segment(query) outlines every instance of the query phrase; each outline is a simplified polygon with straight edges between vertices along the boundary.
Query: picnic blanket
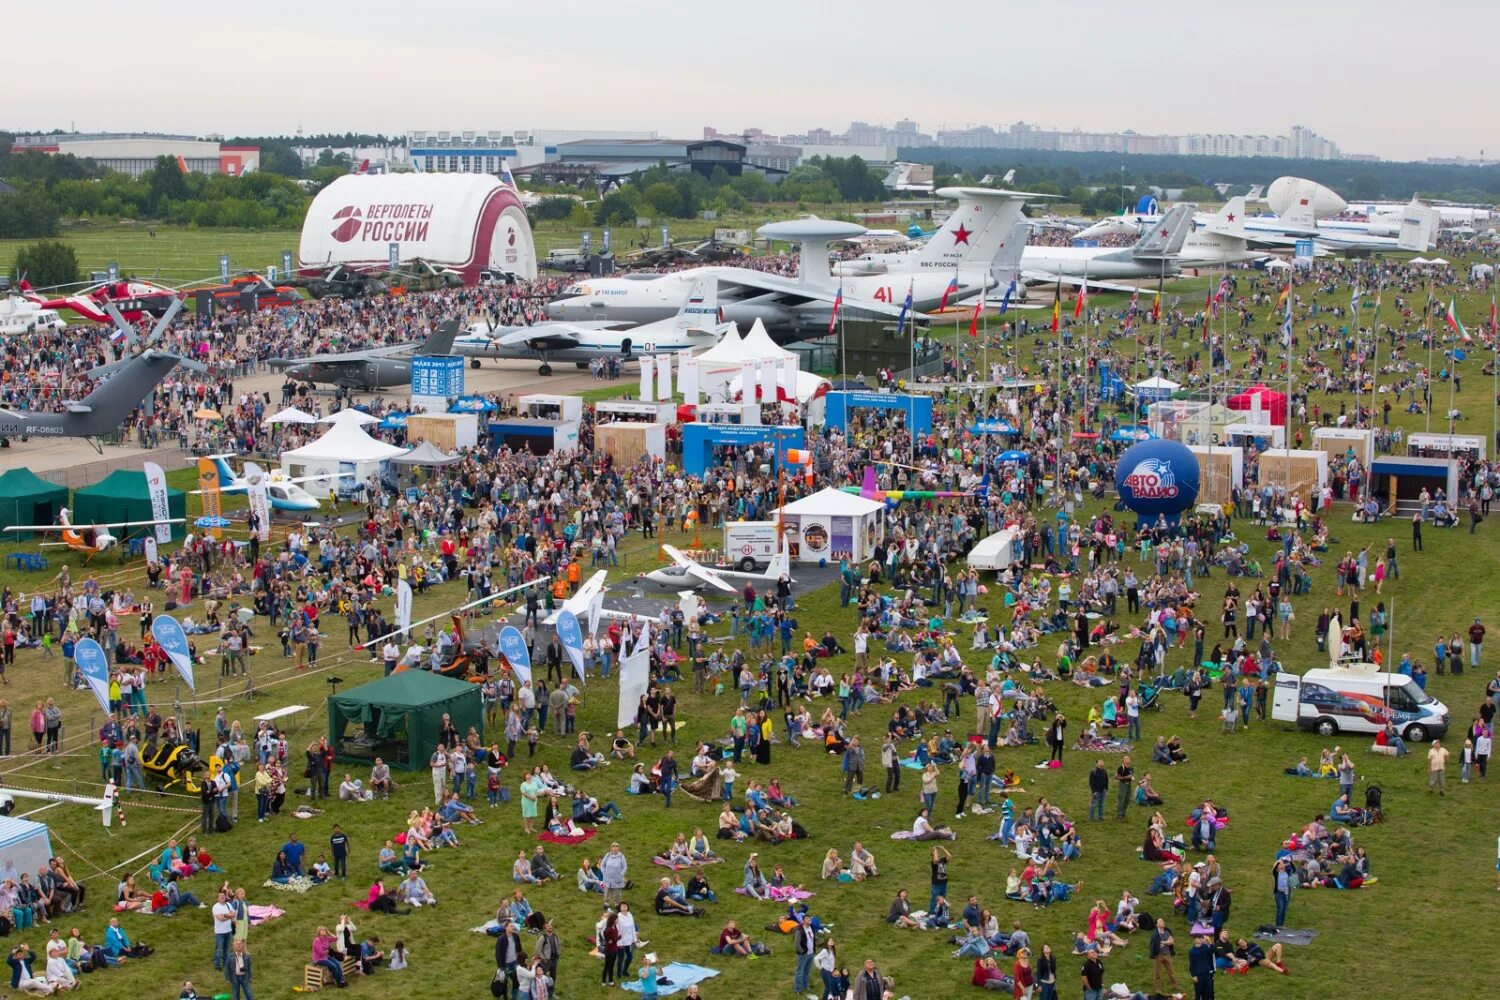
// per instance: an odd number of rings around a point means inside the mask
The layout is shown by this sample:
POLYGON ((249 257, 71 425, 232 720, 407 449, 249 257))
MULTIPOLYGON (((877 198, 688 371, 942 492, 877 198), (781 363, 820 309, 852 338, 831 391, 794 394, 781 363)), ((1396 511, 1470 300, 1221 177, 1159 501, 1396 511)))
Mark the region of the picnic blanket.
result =
MULTIPOLYGON (((672 962, 658 969, 658 980, 657 993, 661 996, 671 995, 720 974, 718 970, 688 963, 672 962)), ((642 992, 642 986, 639 980, 622 983, 622 989, 638 993, 642 992)))
POLYGON ((596 836, 598 830, 590 828, 575 836, 565 836, 546 831, 539 833, 537 840, 548 843, 567 845, 575 845, 583 843, 596 836))
MULTIPOLYGON (((781 902, 801 901, 812 897, 815 893, 793 887, 786 887, 770 886, 767 890, 769 900, 781 902)), ((744 885, 735 888, 734 893, 742 895, 749 895, 744 885)))
POLYGON ((264 922, 284 915, 285 911, 275 906, 257 905, 250 905, 247 909, 251 925, 256 926, 264 922))
POLYGON ((666 858, 662 856, 656 856, 651 859, 653 864, 675 871, 694 869, 706 865, 722 863, 724 859, 716 857, 688 864, 673 864, 666 858))
POLYGON ((1254 938, 1285 944, 1306 946, 1310 944, 1318 935, 1318 931, 1309 929, 1276 928, 1274 932, 1258 931, 1254 934, 1254 938))

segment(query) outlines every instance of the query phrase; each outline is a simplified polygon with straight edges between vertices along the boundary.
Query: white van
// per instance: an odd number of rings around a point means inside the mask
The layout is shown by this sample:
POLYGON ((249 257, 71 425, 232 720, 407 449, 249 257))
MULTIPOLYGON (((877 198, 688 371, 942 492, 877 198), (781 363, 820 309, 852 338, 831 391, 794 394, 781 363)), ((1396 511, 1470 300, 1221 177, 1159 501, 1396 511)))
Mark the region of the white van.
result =
POLYGON ((1421 689, 1409 675, 1381 671, 1376 664, 1341 661, 1329 667, 1313 669, 1300 676, 1285 672, 1276 674, 1271 718, 1316 731, 1328 738, 1340 732, 1377 733, 1390 721, 1406 741, 1418 743, 1445 735, 1451 718, 1445 705, 1421 689))
POLYGON ((749 572, 766 568, 776 554, 779 546, 776 521, 727 521, 724 527, 724 550, 726 563, 743 572, 749 572))

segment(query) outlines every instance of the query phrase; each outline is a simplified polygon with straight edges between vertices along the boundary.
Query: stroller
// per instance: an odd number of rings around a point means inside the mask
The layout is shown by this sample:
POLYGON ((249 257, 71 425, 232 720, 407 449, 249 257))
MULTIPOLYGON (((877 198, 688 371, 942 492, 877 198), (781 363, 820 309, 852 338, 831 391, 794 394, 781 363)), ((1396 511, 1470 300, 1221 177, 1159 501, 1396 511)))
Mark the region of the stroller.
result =
POLYGON ((1143 680, 1138 686, 1141 710, 1153 709, 1159 711, 1162 707, 1160 703, 1160 694, 1167 686, 1167 680, 1163 675, 1148 682, 1143 680))

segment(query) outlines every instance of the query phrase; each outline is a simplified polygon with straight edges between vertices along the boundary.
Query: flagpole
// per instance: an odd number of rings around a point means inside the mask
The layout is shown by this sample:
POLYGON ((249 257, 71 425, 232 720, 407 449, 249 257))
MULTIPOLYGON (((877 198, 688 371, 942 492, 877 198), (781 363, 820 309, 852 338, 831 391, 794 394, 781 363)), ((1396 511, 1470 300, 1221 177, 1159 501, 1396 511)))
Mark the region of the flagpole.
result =
POLYGON ((1492 290, 1491 315, 1490 319, 1491 333, 1491 348, 1494 355, 1492 366, 1492 449, 1500 448, 1500 336, 1497 336, 1496 323, 1496 298, 1492 290))
POLYGON ((1425 430, 1430 433, 1431 419, 1431 382, 1434 374, 1432 362, 1433 356, 1433 344, 1435 337, 1430 321, 1430 315, 1432 311, 1432 283, 1430 269, 1428 275, 1426 302, 1424 308, 1424 328, 1428 341, 1428 354, 1426 380, 1424 385, 1425 407, 1425 430))

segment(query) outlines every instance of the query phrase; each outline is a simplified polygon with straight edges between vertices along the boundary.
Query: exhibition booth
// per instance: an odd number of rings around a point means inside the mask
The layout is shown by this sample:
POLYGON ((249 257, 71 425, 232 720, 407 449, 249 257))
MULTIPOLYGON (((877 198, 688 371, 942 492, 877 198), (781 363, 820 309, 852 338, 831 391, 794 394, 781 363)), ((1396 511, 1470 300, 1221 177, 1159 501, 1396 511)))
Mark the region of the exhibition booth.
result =
POLYGON ((929 434, 933 425, 933 397, 865 391, 831 391, 826 394, 824 401, 824 426, 842 431, 846 430, 850 419, 856 410, 870 410, 900 413, 904 416, 906 429, 914 438, 929 434))
POLYGON ((825 488, 819 492, 785 505, 772 514, 781 522, 792 560, 807 563, 830 563, 842 560, 862 562, 870 558, 879 542, 885 538, 885 503, 833 488, 825 488))
POLYGON ((683 469, 690 476, 702 477, 709 468, 719 465, 732 453, 753 446, 770 446, 772 466, 783 462, 786 450, 804 448, 806 434, 801 426, 726 424, 693 422, 683 425, 683 469))
POLYGON ((383 479, 388 460, 404 454, 405 449, 374 439, 362 428, 361 423, 369 417, 357 410, 345 409, 331 417, 332 427, 317 439, 299 448, 281 454, 281 471, 291 478, 326 476, 331 478, 310 480, 303 486, 308 493, 317 497, 327 497, 339 490, 357 489, 372 476, 383 479))
POLYGON ((616 467, 633 465, 641 458, 663 459, 666 453, 666 424, 623 422, 596 425, 594 433, 594 451, 609 455, 616 467))

